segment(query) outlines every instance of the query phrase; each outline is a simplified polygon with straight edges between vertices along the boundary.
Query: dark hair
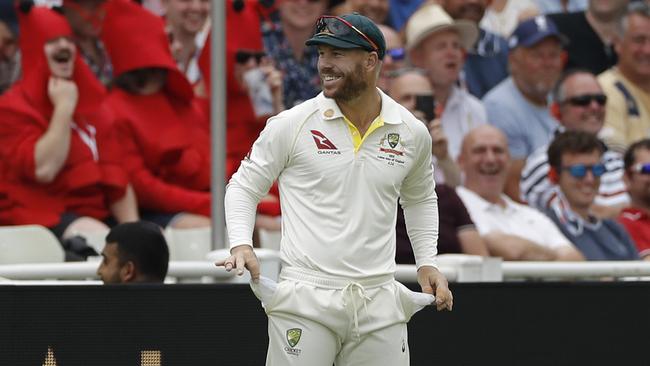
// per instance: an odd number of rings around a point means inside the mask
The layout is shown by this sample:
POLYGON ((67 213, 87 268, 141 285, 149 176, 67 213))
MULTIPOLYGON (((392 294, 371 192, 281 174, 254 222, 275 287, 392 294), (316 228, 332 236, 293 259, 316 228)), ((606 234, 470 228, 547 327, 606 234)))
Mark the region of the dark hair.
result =
POLYGON ((598 139, 595 135, 582 131, 565 131, 555 136, 547 151, 549 164, 556 169, 560 169, 562 164, 562 155, 565 153, 590 153, 594 151, 598 151, 602 155, 606 149, 604 143, 598 139))
POLYGON ((168 269, 169 255, 169 249, 165 238, 160 227, 153 223, 145 221, 137 221, 139 222, 122 223, 112 228, 106 238, 106 244, 117 244, 118 252, 118 256, 120 263, 125 263, 131 260, 144 280, 152 282, 160 282, 164 281, 168 269))
POLYGON ((650 138, 647 138, 637 141, 629 146, 625 153, 623 158, 624 162, 624 166, 625 170, 628 170, 633 166, 636 159, 635 155, 637 150, 644 149, 650 150, 650 138))
POLYGON ((557 103, 561 103, 565 100, 565 95, 563 85, 568 79, 575 75, 580 74, 588 74, 596 77, 591 71, 585 68, 572 68, 564 71, 560 76, 554 86, 552 92, 552 100, 557 103))
POLYGON ((167 75, 167 70, 163 68, 151 67, 146 68, 141 68, 122 73, 113 80, 113 85, 131 94, 139 94, 141 89, 145 86, 150 79, 162 73, 167 75))

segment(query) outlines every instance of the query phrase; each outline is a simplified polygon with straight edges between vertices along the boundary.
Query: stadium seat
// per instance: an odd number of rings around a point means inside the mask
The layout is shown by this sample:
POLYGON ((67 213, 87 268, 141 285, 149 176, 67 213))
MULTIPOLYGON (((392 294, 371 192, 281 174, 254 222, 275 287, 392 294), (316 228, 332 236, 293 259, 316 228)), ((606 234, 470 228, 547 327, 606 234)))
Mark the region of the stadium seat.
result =
POLYGON ((170 260, 181 261, 206 260, 206 254, 211 251, 211 229, 208 227, 204 228, 182 229, 177 229, 169 227, 165 229, 165 236, 169 245, 170 255, 170 260))
POLYGON ((25 225, 23 226, 12 226, 0 227, 0 264, 52 263, 63 262, 65 257, 63 249, 55 235, 45 227, 37 225, 25 225))

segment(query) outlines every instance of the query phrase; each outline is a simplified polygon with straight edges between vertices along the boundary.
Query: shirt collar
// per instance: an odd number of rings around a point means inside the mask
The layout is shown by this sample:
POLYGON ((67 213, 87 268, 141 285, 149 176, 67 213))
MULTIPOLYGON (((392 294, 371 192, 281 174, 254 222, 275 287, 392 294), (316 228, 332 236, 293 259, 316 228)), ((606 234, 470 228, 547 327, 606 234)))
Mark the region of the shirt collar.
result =
MULTIPOLYGON (((384 92, 377 88, 377 90, 380 94, 382 106, 379 117, 385 124, 400 124, 402 121, 399 104, 389 97, 384 92)), ((327 121, 334 120, 345 117, 334 99, 325 97, 321 91, 316 98, 317 104, 321 118, 327 121)))

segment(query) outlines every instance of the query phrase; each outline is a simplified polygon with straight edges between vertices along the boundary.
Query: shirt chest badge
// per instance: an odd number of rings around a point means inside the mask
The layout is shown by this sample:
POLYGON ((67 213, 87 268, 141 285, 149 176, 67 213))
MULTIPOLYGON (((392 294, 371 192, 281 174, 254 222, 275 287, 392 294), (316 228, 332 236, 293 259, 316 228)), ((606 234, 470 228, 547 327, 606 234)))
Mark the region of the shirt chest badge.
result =
POLYGON ((380 138, 378 152, 376 157, 380 160, 386 161, 388 165, 394 166, 395 165, 404 165, 405 163, 404 154, 405 156, 405 149, 400 136, 398 133, 388 133, 380 138))

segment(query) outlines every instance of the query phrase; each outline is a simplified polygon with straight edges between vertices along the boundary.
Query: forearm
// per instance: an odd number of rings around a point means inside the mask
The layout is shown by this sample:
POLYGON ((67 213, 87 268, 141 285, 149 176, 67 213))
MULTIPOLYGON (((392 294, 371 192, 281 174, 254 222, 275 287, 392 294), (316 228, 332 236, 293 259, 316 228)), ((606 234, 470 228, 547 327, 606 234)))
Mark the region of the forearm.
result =
POLYGON ((556 260, 561 261, 584 261, 585 259, 583 255, 575 248, 570 246, 563 246, 555 249, 556 255, 556 260))
POLYGON ((500 257, 506 260, 510 260, 514 261, 518 260, 541 261, 555 260, 556 256, 555 251, 551 250, 522 237, 496 232, 492 232, 483 236, 491 255, 500 257))
POLYGON ((415 205, 407 207, 403 207, 404 211, 404 215, 407 232, 412 246, 417 268, 428 265, 435 267, 436 263, 438 232, 438 220, 437 199, 435 196, 431 199, 415 205))
POLYGON ((124 196, 120 199, 114 202, 110 206, 110 210, 114 218, 120 223, 136 221, 140 218, 139 217, 137 206, 137 201, 133 190, 131 186, 132 185, 128 185, 124 196))
POLYGON ((259 200, 246 190, 235 184, 232 183, 228 185, 225 196, 225 202, 226 224, 231 248, 241 245, 252 245, 252 238, 256 215, 256 208, 259 200))
POLYGON ((35 176, 37 181, 44 183, 48 183, 55 179, 67 159, 70 147, 71 135, 70 126, 72 118, 72 112, 69 108, 63 107, 55 107, 48 129, 35 144, 34 158, 35 160, 35 176))

